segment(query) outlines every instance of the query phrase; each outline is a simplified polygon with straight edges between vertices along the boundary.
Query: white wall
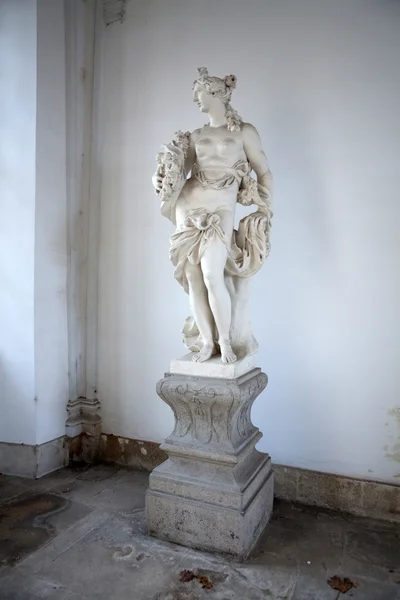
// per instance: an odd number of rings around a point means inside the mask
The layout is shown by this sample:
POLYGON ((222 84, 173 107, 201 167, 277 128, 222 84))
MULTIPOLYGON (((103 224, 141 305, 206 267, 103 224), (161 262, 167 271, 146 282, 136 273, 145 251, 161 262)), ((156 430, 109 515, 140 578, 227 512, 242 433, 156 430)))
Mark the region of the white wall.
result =
POLYGON ((400 5, 386 0, 285 0, 281 2, 225 0, 155 0, 145 3, 138 0, 128 2, 126 22, 102 29, 102 61, 98 159, 101 163, 102 205, 99 306, 99 386, 105 432, 161 442, 173 427, 172 411, 156 396, 155 383, 168 369, 170 359, 185 353, 179 337, 183 319, 188 313, 188 299, 174 279, 168 257, 169 222, 162 218, 150 183, 160 143, 169 141, 176 129, 196 129, 205 120, 191 101, 191 85, 199 65, 221 76, 233 72, 239 77, 232 103, 242 116, 259 128, 275 179, 275 208, 271 258, 254 280, 253 317, 261 349, 258 362, 271 378, 268 388, 254 405, 253 420, 265 434, 259 448, 271 453, 274 462, 331 472, 396 482, 400 472, 400 463, 393 459, 400 434, 395 408, 399 406, 399 308, 400 302, 398 169, 400 130, 400 36, 400 5))
POLYGON ((64 0, 3 0, 0 4, 0 166, 0 442, 40 444, 64 435, 68 396, 68 350, 66 313, 66 271, 67 267, 66 216, 65 47, 64 0))
POLYGON ((3 0, 0 4, 0 167, 0 441, 13 442, 35 443, 34 332, 34 305, 33 301, 34 271, 35 171, 36 107, 36 2, 28 1, 3 0))
POLYGON ((67 309, 66 285, 67 281, 67 242, 66 163, 66 97, 64 7, 64 0, 40 0, 38 4, 37 85, 36 197, 35 234, 35 366, 37 413, 37 444, 65 435, 66 406, 69 398, 68 375, 67 309))

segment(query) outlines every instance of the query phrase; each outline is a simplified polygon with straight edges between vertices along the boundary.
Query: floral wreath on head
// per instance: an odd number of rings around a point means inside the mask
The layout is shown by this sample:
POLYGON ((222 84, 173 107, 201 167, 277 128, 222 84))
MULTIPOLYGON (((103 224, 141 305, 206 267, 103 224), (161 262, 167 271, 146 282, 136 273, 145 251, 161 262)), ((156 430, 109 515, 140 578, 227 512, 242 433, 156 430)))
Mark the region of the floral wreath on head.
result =
POLYGON ((227 121, 228 130, 233 131, 240 131, 241 128, 242 120, 237 111, 232 108, 230 104, 231 94, 236 87, 237 79, 235 75, 226 75, 223 79, 215 76, 210 76, 206 67, 197 68, 199 77, 193 82, 193 90, 196 84, 198 84, 204 87, 207 93, 215 95, 224 103, 226 109, 225 114, 227 121), (221 86, 223 83, 223 88, 212 90, 212 87, 216 85, 221 86))

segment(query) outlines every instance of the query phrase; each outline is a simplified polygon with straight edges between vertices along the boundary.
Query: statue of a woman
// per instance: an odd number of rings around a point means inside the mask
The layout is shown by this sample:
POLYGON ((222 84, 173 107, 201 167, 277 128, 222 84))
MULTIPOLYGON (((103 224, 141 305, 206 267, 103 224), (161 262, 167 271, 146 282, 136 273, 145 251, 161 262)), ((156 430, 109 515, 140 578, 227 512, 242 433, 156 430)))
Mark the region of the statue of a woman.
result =
POLYGON ((230 104, 232 92, 236 85, 236 76, 230 75, 223 79, 209 76, 206 68, 199 68, 199 78, 193 84, 194 100, 209 119, 209 123, 191 133, 177 132, 175 141, 163 147, 164 151, 157 156, 158 167, 152 182, 162 201, 161 212, 177 226, 171 240, 170 257, 175 269, 175 277, 188 293, 193 317, 186 319, 183 331, 184 342, 193 353, 193 360, 203 362, 220 352, 223 363, 231 363, 257 351, 258 345, 252 334, 249 315, 249 278, 259 270, 269 252, 269 231, 272 214, 270 201, 272 178, 257 130, 250 123, 244 123, 230 104), (256 210, 241 220, 238 230, 234 229, 235 208, 237 201, 245 206, 256 205, 256 210), (257 177, 257 182, 249 176, 252 169, 257 177))

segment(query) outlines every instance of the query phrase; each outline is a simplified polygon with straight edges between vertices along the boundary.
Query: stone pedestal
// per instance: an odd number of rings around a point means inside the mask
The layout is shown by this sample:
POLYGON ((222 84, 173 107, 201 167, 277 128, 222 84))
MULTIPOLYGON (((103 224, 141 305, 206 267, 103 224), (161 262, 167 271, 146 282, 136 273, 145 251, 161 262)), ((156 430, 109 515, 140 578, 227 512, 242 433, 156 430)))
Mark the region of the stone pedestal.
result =
MULTIPOLYGON (((161 447, 169 456, 168 460, 154 470, 150 476, 150 483, 146 499, 146 510, 149 533, 159 538, 187 546, 205 550, 231 553, 242 559, 246 558, 258 539, 271 515, 273 500, 273 476, 270 457, 256 450, 255 445, 263 434, 252 424, 250 414, 252 403, 267 385, 267 376, 258 368, 253 368, 248 372, 233 378, 195 376, 184 373, 168 373, 157 385, 157 393, 173 410, 175 417, 175 429, 161 447)), ((238 373, 243 366, 237 364, 236 368, 238 373)))

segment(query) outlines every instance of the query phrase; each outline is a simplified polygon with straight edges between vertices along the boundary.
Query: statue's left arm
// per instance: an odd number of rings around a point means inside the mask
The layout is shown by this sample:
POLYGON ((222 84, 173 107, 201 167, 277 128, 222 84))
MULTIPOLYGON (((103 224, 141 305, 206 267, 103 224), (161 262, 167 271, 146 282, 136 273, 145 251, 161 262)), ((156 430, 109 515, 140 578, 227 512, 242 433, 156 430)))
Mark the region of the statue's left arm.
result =
POLYGON ((263 150, 260 137, 255 127, 248 123, 243 123, 243 140, 245 153, 252 169, 255 173, 257 177, 258 190, 262 205, 270 207, 272 196, 272 176, 266 156, 263 150))
POLYGON ((271 204, 272 196, 272 175, 264 152, 262 148, 260 137, 256 129, 250 124, 244 123, 242 127, 244 148, 245 154, 251 168, 257 176, 257 182, 248 174, 243 176, 238 195, 238 202, 244 206, 257 205, 257 210, 249 214, 240 221, 238 229, 235 234, 235 245, 241 252, 239 256, 244 267, 242 276, 251 276, 261 267, 270 250, 269 234, 272 216, 271 204), (244 255, 247 260, 242 260, 244 255))

